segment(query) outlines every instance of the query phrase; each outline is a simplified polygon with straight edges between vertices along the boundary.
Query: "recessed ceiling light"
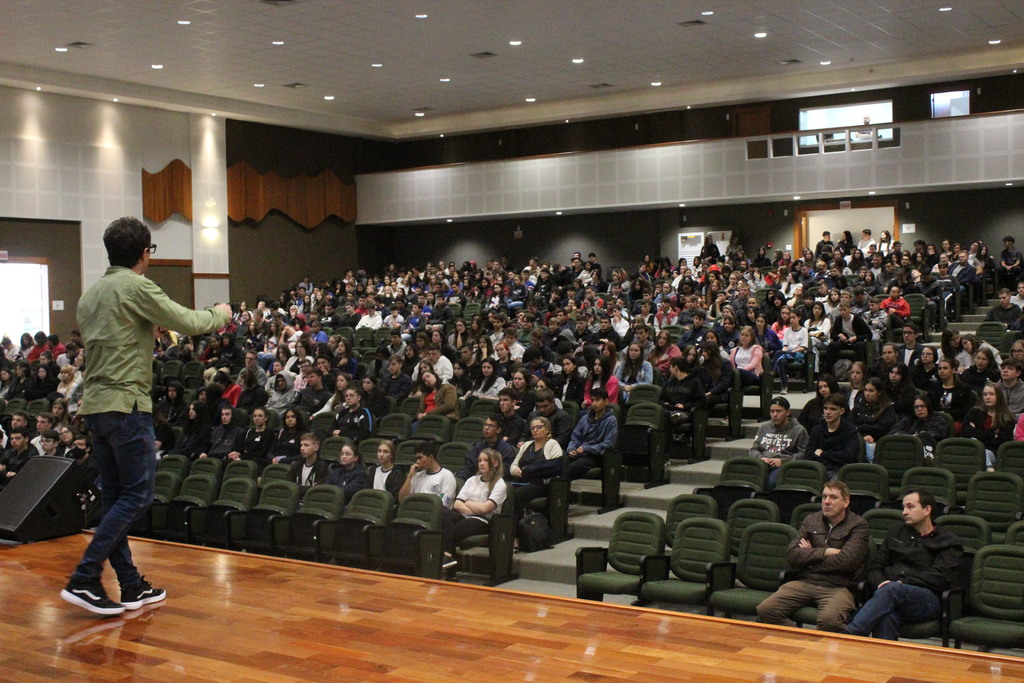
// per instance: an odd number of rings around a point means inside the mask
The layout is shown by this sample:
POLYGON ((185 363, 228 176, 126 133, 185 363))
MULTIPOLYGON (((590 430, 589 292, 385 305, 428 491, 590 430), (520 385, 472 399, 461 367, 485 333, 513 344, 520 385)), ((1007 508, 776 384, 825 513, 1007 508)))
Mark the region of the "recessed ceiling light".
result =
POLYGON ((453 221, 453 219, 449 218, 450 219, 446 219, 447 224, 448 223, 452 223, 453 221))
POLYGON ((55 51, 59 53, 64 53, 68 52, 68 48, 66 47, 57 47, 56 46, 55 51))
POLYGON ((686 204, 684 203, 679 203, 678 206, 682 208, 686 206, 686 204))
POLYGON ((279 41, 272 41, 272 45, 277 46, 282 46, 285 44, 284 41, 283 41, 277 40, 279 41))
POLYGON ((760 39, 768 37, 766 32, 759 32, 754 34, 754 37, 760 39))
POLYGON ((442 82, 449 82, 452 80, 449 78, 440 78, 439 81, 442 82))
POLYGON ((116 103, 120 100, 117 98, 113 98, 112 101, 116 103))
POLYGON ((938 11, 943 12, 948 12, 952 10, 954 8, 946 6, 948 7, 940 7, 938 11))
POLYGON ((526 99, 525 97, 525 101, 529 103, 532 103, 536 101, 536 98, 532 97, 527 97, 526 99))
POLYGON ((792 198, 795 200, 800 200, 801 198, 801 196, 797 195, 792 198))
POLYGON ((441 136, 439 137, 444 138, 444 134, 443 133, 439 135, 441 136))
POLYGON ((578 64, 584 63, 584 59, 582 58, 573 58, 571 63, 578 64))
POLYGON ((522 41, 518 40, 513 40, 509 41, 509 46, 520 46, 522 45, 522 41))
POLYGON ((333 101, 335 98, 336 97, 332 95, 328 95, 323 97, 323 99, 329 101, 333 101))
POLYGON ((714 15, 714 11, 709 11, 702 11, 701 14, 703 16, 710 16, 714 15))
POLYGON ((191 24, 191 20, 178 20, 177 23, 179 25, 186 26, 191 24))
POLYGON ((556 210, 555 215, 562 215, 562 211, 557 211, 556 210))
POLYGON ((419 19, 423 19, 428 18, 429 15, 428 14, 424 14, 420 13, 422 14, 416 14, 415 17, 419 19))
POLYGON ((383 64, 381 63, 375 63, 371 64, 371 67, 375 68, 379 68, 383 67, 383 64))
POLYGON ((159 70, 164 68, 162 64, 154 64, 150 66, 152 67, 151 68, 155 70, 159 70))
POLYGON ((570 121, 569 119, 565 119, 565 123, 569 123, 570 121))
POLYGON ((417 117, 421 117, 425 116, 425 112, 416 112, 413 114, 417 117))
POLYGON ((869 191, 868 194, 870 195, 874 195, 877 193, 874 191, 869 191))
POLYGON ((651 84, 651 86, 656 87, 661 86, 663 82, 659 81, 652 81, 651 84))
POLYGON ((1005 183, 1005 186, 1013 186, 1014 183, 1012 182, 1009 182, 1005 183))
POLYGON ((823 60, 818 63, 823 66, 827 66, 831 64, 831 60, 823 60))
POLYGON ((691 109, 691 105, 687 105, 686 108, 687 110, 691 109))
POLYGON ((212 117, 216 117, 218 113, 214 112, 212 113, 211 114, 212 117))
POLYGON ((1002 40, 1000 39, 992 39, 994 40, 989 40, 988 43, 990 45, 996 45, 1001 44, 1002 40))
POLYGON ((856 92, 856 88, 851 88, 851 92, 856 92))
POLYGON ((43 89, 39 86, 38 86, 34 89, 37 91, 41 91, 43 89))
POLYGON ((265 87, 265 84, 263 83, 255 83, 254 82, 253 87, 260 88, 265 87))

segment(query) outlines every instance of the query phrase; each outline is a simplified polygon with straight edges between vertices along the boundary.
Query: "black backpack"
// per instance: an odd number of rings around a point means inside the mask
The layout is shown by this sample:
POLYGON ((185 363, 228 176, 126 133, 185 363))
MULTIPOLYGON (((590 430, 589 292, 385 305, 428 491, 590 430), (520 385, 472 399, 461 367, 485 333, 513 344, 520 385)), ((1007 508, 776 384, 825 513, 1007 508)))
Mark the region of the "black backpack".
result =
POLYGON ((525 515, 519 524, 520 550, 524 552, 534 552, 550 548, 554 541, 554 534, 545 516, 537 512, 530 512, 525 515))

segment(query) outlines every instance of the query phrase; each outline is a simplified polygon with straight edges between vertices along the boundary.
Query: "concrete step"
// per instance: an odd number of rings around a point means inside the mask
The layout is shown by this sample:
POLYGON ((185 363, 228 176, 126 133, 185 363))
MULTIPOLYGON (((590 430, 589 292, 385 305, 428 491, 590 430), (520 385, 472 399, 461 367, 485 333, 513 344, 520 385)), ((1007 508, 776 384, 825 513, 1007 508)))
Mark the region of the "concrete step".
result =
POLYGON ((521 580, 542 581, 575 585, 575 553, 577 548, 600 545, 592 539, 574 539, 562 542, 550 549, 533 553, 518 552, 514 557, 515 570, 521 580))

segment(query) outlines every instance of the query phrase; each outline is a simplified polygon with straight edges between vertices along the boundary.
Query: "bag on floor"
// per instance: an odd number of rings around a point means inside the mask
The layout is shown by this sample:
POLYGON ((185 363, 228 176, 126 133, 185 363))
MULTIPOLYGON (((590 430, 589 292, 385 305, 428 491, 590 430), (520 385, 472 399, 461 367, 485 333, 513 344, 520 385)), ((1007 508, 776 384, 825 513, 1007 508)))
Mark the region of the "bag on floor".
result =
POLYGON ((520 550, 524 552, 534 552, 550 548, 554 541, 554 534, 545 516, 537 512, 530 512, 523 517, 519 524, 519 530, 520 550))

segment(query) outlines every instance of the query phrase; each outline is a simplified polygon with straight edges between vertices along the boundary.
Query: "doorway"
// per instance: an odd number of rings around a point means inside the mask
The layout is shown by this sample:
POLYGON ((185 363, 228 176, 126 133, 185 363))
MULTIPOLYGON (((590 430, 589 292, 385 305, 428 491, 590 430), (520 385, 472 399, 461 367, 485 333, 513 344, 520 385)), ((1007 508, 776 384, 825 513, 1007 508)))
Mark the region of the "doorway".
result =
POLYGON ((825 230, 831 233, 833 243, 839 242, 842 238, 843 231, 851 231, 855 245, 860 239, 862 230, 869 228, 875 241, 884 229, 891 234, 893 241, 899 240, 898 228, 899 222, 897 199, 866 202, 847 202, 801 206, 797 207, 795 214, 794 239, 794 259, 806 247, 814 248, 825 230))

